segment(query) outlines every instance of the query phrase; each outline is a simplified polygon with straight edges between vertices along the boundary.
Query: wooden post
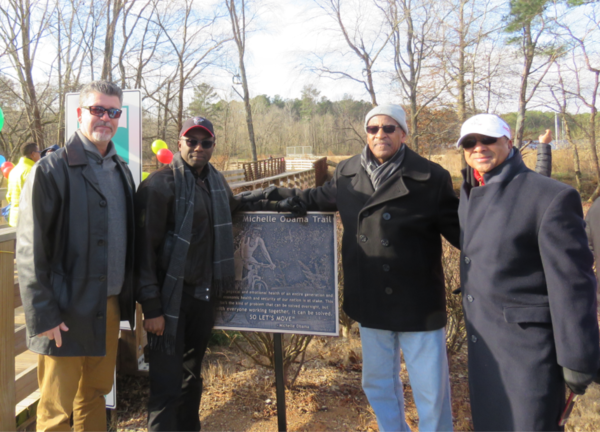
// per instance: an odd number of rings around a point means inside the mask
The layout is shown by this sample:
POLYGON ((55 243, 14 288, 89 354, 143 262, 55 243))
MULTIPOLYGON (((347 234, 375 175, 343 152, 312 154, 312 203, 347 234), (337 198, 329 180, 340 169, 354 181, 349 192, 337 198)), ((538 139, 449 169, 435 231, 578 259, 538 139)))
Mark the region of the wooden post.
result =
POLYGON ((15 367, 14 348, 15 344, 14 325, 14 250, 15 228, 0 230, 0 390, 0 431, 12 431, 16 430, 15 409, 16 402, 15 383, 15 367))

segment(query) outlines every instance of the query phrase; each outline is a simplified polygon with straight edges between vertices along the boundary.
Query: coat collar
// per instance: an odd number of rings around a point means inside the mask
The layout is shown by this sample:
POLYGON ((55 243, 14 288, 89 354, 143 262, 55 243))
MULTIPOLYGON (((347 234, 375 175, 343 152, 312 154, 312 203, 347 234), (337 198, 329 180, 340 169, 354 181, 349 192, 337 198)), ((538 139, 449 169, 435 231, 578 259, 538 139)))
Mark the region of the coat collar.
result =
POLYGON ((84 147, 82 142, 78 134, 74 133, 66 144, 65 148, 68 164, 69 166, 73 166, 88 165, 88 159, 85 153, 84 147))
MULTIPOLYGON (((530 170, 523 162, 522 156, 519 150, 515 148, 513 156, 502 163, 489 172, 484 174, 485 184, 483 187, 482 191, 488 186, 493 184, 502 183, 512 180, 518 173, 530 170)), ((463 169, 461 172, 463 176, 463 184, 462 188, 469 194, 473 189, 478 190, 480 187, 473 188, 467 181, 467 169, 463 169)))
POLYGON ((381 184, 377 191, 374 190, 368 175, 361 165, 360 155, 353 156, 341 169, 341 175, 348 177, 353 177, 348 187, 350 192, 365 200, 363 208, 361 211, 373 206, 407 195, 409 191, 404 181, 404 177, 410 178, 417 181, 427 181, 431 176, 431 172, 429 161, 407 147, 402 165, 398 171, 393 174, 381 184))
MULTIPOLYGON (((82 141, 77 132, 75 132, 68 141, 65 146, 68 164, 69 166, 73 166, 88 165, 88 159, 83 142, 82 141)), ((116 153, 112 156, 116 162, 120 162, 122 160, 116 153)), ((113 142, 111 140, 110 146, 114 149, 115 147, 113 142)))

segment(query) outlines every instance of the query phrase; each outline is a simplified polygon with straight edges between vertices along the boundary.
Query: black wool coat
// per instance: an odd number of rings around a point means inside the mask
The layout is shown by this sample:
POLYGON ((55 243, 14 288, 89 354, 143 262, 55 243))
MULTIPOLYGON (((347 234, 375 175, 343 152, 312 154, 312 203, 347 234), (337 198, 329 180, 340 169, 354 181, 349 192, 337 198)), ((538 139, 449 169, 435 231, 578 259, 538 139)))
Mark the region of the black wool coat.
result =
POLYGON ((459 211, 461 230, 461 275, 464 312, 467 326, 469 378, 472 413, 475 431, 542 431, 559 430, 558 421, 565 402, 565 385, 561 367, 587 373, 596 373, 599 357, 599 342, 592 255, 587 244, 580 196, 573 188, 532 171, 524 165, 520 153, 516 154, 485 176, 486 186, 474 188, 464 182, 462 187, 459 211))
POLYGON ((341 162, 335 171, 333 179, 321 187, 304 190, 280 188, 269 196, 270 200, 297 195, 307 204, 309 210, 339 211, 344 228, 342 243, 342 256, 344 276, 344 311, 352 318, 366 327, 400 332, 437 330, 445 326, 446 320, 444 275, 441 261, 442 247, 440 233, 456 247, 459 241, 458 199, 453 190, 450 174, 438 165, 424 158, 407 148, 401 168, 380 184, 378 191, 374 190, 368 175, 361 165, 360 154, 341 162))
MULTIPOLYGON (((20 214, 17 235, 17 264, 21 295, 25 312, 28 348, 36 353, 55 356, 105 356, 107 291, 108 259, 106 238, 108 219, 107 203, 78 135, 74 133, 64 147, 50 154, 36 163, 26 181, 20 200, 20 214), (58 349, 53 341, 35 336, 59 325, 63 321, 70 330, 62 333, 62 346, 58 349)), ((123 159, 115 154, 114 158, 125 190, 127 217, 127 246, 124 283, 119 298, 121 320, 129 320, 132 329, 135 309, 133 286, 134 209, 133 203, 135 187, 129 168, 123 159)))

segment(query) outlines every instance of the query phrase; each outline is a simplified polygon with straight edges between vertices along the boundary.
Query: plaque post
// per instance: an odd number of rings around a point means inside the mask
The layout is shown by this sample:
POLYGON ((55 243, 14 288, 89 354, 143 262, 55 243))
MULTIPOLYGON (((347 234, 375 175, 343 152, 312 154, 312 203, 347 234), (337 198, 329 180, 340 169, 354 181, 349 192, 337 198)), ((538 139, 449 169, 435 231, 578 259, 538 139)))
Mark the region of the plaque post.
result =
POLYGON ((274 354, 275 366, 276 388, 277 405, 278 429, 281 432, 286 432, 287 430, 286 412, 285 393, 284 379, 283 360, 283 354, 282 333, 273 333, 274 343, 274 354))

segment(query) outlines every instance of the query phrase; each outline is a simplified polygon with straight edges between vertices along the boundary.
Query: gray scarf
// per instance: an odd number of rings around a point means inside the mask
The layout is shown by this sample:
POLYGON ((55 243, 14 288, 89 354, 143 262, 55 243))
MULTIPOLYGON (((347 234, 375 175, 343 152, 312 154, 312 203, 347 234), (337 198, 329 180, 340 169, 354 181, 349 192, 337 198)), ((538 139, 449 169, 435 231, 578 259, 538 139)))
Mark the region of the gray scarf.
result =
MULTIPOLYGON (((161 350, 172 356, 175 352, 175 345, 177 334, 177 329, 182 297, 185 265, 190 242, 193 222, 195 189, 196 179, 190 168, 183 160, 180 153, 176 153, 170 166, 173 171, 176 197, 175 206, 175 217, 174 240, 169 263, 161 291, 161 297, 165 320, 165 329, 163 335, 148 334, 150 348, 161 350)), ((234 285, 233 236, 231 218, 228 196, 218 173, 211 164, 208 164, 209 173, 208 180, 210 187, 214 226, 214 236, 213 287, 218 298, 222 296, 222 291, 234 285)))
POLYGON ((365 170, 369 176, 374 189, 377 190, 380 184, 388 178, 400 168, 405 154, 405 144, 402 144, 396 153, 387 161, 381 164, 376 160, 368 145, 365 145, 361 154, 361 165, 365 170))

